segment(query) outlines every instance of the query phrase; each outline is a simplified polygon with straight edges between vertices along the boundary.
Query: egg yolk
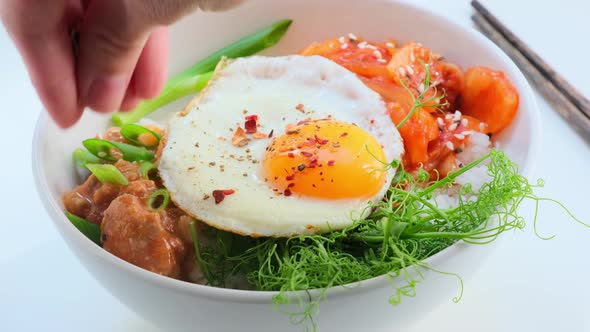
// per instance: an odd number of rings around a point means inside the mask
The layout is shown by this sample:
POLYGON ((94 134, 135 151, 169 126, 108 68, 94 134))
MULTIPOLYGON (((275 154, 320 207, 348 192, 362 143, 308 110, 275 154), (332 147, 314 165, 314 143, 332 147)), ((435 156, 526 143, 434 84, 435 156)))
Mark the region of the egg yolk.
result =
POLYGON ((274 191, 289 196, 295 193, 306 196, 329 199, 366 198, 376 195, 384 185, 387 179, 385 168, 386 157, 382 147, 372 135, 354 124, 330 120, 302 121, 297 125, 288 126, 284 134, 275 138, 267 148, 262 164, 265 180, 272 185, 274 191))

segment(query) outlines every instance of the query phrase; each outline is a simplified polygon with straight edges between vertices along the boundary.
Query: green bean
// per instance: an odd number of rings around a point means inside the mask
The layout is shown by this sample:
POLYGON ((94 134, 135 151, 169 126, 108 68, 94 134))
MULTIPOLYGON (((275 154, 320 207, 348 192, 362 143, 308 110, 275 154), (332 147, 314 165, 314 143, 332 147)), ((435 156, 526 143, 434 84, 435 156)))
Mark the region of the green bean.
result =
POLYGON ((122 172, 112 164, 86 164, 86 166, 90 171, 100 182, 104 183, 108 183, 120 185, 128 185, 128 180, 122 172))
POLYGON ((101 162, 101 159, 86 150, 81 148, 77 148, 72 154, 72 157, 75 163, 78 167, 85 168, 87 163, 88 164, 97 164, 101 162))
POLYGON ((277 22, 259 31, 221 49, 215 52, 183 72, 169 79, 160 95, 153 99, 142 102, 133 110, 125 113, 119 112, 115 112, 112 117, 112 120, 115 125, 121 126, 125 124, 136 122, 164 105, 188 95, 198 92, 204 88, 211 77, 215 68, 222 57, 234 58, 252 55, 260 51, 275 45, 283 36, 292 22, 293 21, 285 19, 277 22))
POLYGON ((130 142, 134 143, 135 145, 142 146, 149 148, 153 148, 157 146, 161 138, 159 134, 147 128, 140 125, 134 124, 126 124, 121 127, 120 132, 123 137, 130 142), (142 143, 138 138, 142 135, 147 135, 145 134, 153 136, 156 140, 156 143, 152 145, 146 145, 142 143))
POLYGON ((113 162, 119 159, 111 154, 113 149, 119 151, 122 155, 122 159, 132 162, 137 161, 152 161, 154 158, 154 154, 150 151, 142 147, 138 147, 128 144, 92 138, 83 141, 83 145, 94 155, 104 160, 113 162))
POLYGON ((66 216, 75 227, 89 239, 101 247, 101 230, 100 226, 89 221, 83 218, 77 216, 73 214, 66 210, 64 212, 66 216))

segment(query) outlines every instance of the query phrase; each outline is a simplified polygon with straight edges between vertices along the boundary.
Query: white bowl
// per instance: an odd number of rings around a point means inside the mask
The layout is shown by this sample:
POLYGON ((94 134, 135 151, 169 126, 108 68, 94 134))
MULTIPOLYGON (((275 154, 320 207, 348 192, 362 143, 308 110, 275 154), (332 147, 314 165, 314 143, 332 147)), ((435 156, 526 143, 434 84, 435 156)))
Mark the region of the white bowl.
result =
MULTIPOLYGON (((294 23, 280 44, 265 53, 276 55, 290 54, 313 42, 353 32, 370 40, 381 40, 390 37, 403 41, 412 40, 418 41, 465 68, 474 65, 484 65, 503 70, 520 92, 520 109, 514 124, 498 137, 502 149, 520 166, 521 173, 530 178, 537 147, 539 126, 538 113, 531 89, 522 74, 505 54, 477 32, 457 25, 447 19, 408 4, 386 1, 328 0, 303 2, 299 0, 268 1, 248 1, 245 5, 225 13, 205 14, 199 13, 186 18, 171 29, 170 68, 171 73, 180 71, 211 52, 243 36, 282 18, 292 18, 294 23)), ((273 292, 245 291, 222 289, 192 284, 160 276, 127 263, 96 246, 69 223, 62 211, 61 194, 78 183, 72 167, 71 153, 84 139, 104 129, 109 118, 88 112, 76 126, 63 132, 43 114, 39 119, 33 143, 33 167, 38 191, 49 215, 65 241, 87 269, 106 289, 141 316, 166 330, 239 331, 300 331, 303 327, 291 325, 287 316, 273 309, 272 300, 273 292)), ((394 307, 387 302, 393 291, 388 278, 379 277, 364 281, 351 288, 337 287, 329 290, 316 318, 320 331, 376 331, 400 328, 419 318, 420 313, 431 309, 442 301, 450 302, 459 292, 459 284, 455 278, 426 271, 424 282, 418 283, 416 297, 403 299, 402 304, 394 307)), ((482 262, 491 249, 485 246, 471 246, 459 243, 428 259, 428 263, 433 269, 457 273, 466 279, 482 262)), ((183 106, 177 103, 157 113, 155 118, 162 118, 183 106)), ((393 278, 392 282, 400 284, 401 280, 393 278)))

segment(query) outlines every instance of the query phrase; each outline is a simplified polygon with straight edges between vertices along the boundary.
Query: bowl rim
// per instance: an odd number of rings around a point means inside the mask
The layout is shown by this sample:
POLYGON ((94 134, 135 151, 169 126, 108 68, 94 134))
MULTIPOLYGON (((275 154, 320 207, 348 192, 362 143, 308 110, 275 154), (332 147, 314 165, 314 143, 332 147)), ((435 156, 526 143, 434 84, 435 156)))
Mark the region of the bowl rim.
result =
MULTIPOLYGON (((76 249, 83 250, 86 254, 95 256, 103 263, 116 270, 121 270, 127 274, 160 288, 164 288, 187 295, 203 297, 220 301, 228 301, 240 303, 270 303, 273 297, 281 292, 272 291, 244 290, 221 288, 192 283, 163 276, 143 269, 125 261, 106 251, 89 240, 70 223, 63 212, 63 208, 49 194, 49 185, 41 163, 43 159, 42 139, 47 129, 47 125, 50 120, 46 111, 42 110, 35 127, 32 143, 32 167, 36 189, 45 209, 56 227, 63 237, 67 237, 76 249)), ((512 78, 521 86, 520 97, 520 105, 526 105, 527 113, 530 124, 530 143, 526 159, 519 169, 520 173, 532 181, 534 174, 536 161, 539 148, 541 123, 539 113, 538 105, 532 89, 525 77, 512 60, 498 47, 473 27, 460 24, 443 15, 439 14, 419 5, 399 0, 372 0, 376 2, 387 2, 394 6, 404 7, 434 19, 444 25, 448 25, 474 38, 477 43, 484 45, 498 56, 508 67, 512 78)), ((353 295, 355 289, 360 290, 374 289, 386 283, 387 274, 345 285, 335 286, 327 289, 325 295, 331 298, 346 294, 353 295)), ((460 241, 431 256, 424 260, 425 264, 432 266, 466 246, 464 242, 460 241)), ((293 295, 309 292, 313 295, 319 294, 319 289, 306 291, 288 292, 293 295)))

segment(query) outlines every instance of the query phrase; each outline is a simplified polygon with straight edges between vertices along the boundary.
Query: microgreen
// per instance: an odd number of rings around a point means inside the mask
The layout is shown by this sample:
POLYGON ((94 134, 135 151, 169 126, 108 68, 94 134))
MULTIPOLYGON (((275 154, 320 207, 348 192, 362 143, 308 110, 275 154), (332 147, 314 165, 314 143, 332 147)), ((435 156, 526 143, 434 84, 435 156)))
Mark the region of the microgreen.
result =
MULTIPOLYGON (((489 243, 506 231, 523 229, 526 224, 517 210, 524 200, 539 202, 547 200, 534 195, 533 190, 543 183, 530 184, 525 177, 519 174, 517 166, 502 151, 492 150, 488 154, 440 180, 432 181, 427 178, 419 178, 405 171, 400 163, 393 163, 397 168, 396 177, 384 200, 371 205, 371 213, 367 218, 356 220, 345 229, 317 235, 304 235, 287 238, 260 238, 235 255, 226 255, 223 260, 233 266, 232 273, 246 272, 248 280, 257 290, 280 291, 274 299, 275 307, 289 315, 291 323, 302 324, 315 331, 314 316, 319 313, 320 303, 325 299, 327 288, 339 285, 355 286, 360 281, 384 275, 393 287, 388 302, 394 305, 401 303, 404 297, 413 297, 416 293, 416 285, 424 279, 423 271, 428 270, 458 278, 460 285, 460 294, 452 300, 459 301, 463 291, 462 281, 458 275, 431 268, 424 260, 458 241, 474 244, 489 243), (457 189, 452 185, 458 176, 478 166, 487 167, 488 182, 475 193, 468 184, 456 193, 458 204, 452 207, 440 207, 433 197, 457 189), (319 290, 319 295, 312 297, 296 291, 308 291, 314 289, 319 290), (293 305, 300 307, 300 311, 286 311, 293 305)), ((218 279, 228 276, 211 276, 218 279)), ((205 262, 210 267, 214 262, 205 262)), ((244 237, 233 235, 234 239, 244 237)))

